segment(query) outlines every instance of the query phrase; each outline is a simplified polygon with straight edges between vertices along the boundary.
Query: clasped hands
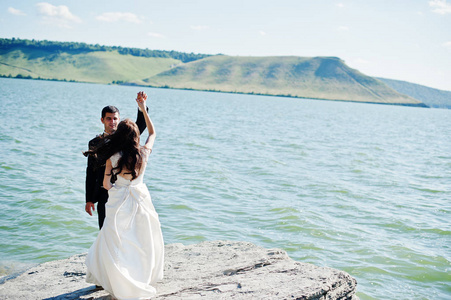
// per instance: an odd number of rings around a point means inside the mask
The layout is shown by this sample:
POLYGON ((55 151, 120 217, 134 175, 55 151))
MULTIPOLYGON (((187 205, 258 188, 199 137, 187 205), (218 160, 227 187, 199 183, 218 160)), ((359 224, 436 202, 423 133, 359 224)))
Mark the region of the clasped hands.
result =
POLYGON ((137 93, 137 96, 136 101, 138 105, 138 106, 142 112, 144 112, 146 111, 146 107, 147 95, 145 92, 141 91, 137 93))

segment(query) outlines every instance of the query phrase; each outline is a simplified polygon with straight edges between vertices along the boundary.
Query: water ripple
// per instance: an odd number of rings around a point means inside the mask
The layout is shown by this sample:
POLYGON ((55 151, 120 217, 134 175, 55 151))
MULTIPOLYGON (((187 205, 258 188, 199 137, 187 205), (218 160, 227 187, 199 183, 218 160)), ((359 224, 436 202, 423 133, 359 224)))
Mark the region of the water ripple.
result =
MULTIPOLYGON (((451 297, 450 282, 451 205, 449 201, 451 194, 451 143, 451 111, 374 105, 169 90, 148 89, 153 120, 159 133, 145 179, 160 217, 166 243, 192 243, 218 239, 245 240, 270 248, 284 248, 293 259, 345 270, 358 279, 358 296, 362 299, 446 299, 451 297)), ((7 274, 29 265, 87 251, 97 234, 97 219, 84 213, 84 176, 86 160, 81 154, 90 139, 102 130, 98 115, 103 106, 113 104, 121 108, 121 116, 133 118, 136 114, 134 99, 136 87, 127 87, 0 79, 0 120, 2 127, 0 134, 0 209, 3 213, 0 219, 0 274, 7 274), (37 117, 32 124, 21 121, 23 115, 37 117), (73 113, 73 103, 77 103, 77 112, 73 113)))

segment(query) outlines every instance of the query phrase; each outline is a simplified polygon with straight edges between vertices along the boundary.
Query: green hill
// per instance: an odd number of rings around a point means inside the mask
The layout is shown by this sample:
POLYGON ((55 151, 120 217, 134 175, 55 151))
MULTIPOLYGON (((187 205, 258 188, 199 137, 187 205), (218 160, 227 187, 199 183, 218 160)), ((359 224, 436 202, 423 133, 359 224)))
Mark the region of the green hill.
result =
POLYGON ((93 45, 82 43, 26 40, 12 38, 14 39, 0 39, 0 75, 3 76, 47 79, 58 80, 68 80, 97 83, 128 82, 133 81, 140 84, 142 79, 169 69, 175 65, 210 56, 211 55, 178 52, 109 46, 93 45))
POLYGON ((416 84, 403 81, 381 78, 377 78, 392 88, 399 92, 410 96, 421 101, 425 104, 430 107, 439 108, 446 108, 451 109, 451 91, 446 91, 432 88, 416 84))
POLYGON ((245 57, 198 54, 169 51, 91 45, 83 43, 42 41, 0 38, 0 76, 26 78, 60 80, 100 83, 130 84, 159 87, 270 95, 348 101, 425 106, 420 101, 396 91, 381 81, 363 74, 349 67, 337 57, 296 57, 292 56, 270 57, 245 57))
POLYGON ((184 64, 143 80, 153 86, 185 89, 212 90, 227 92, 248 93, 324 99, 413 105, 421 104, 420 101, 399 93, 389 87, 380 81, 368 76, 348 67, 341 59, 333 57, 315 57, 311 58, 301 57, 248 57, 214 56, 184 64))
POLYGON ((124 82, 131 81, 138 81, 143 78, 157 74, 168 69, 173 65, 181 63, 181 61, 170 58, 154 58, 138 57, 130 55, 122 55, 115 51, 101 51, 72 54, 64 52, 56 53, 43 50, 37 50, 24 48, 7 51, 0 49, 0 74, 15 77, 20 74, 24 77, 30 76, 34 78, 82 81, 80 82, 109 83, 116 81, 124 82))

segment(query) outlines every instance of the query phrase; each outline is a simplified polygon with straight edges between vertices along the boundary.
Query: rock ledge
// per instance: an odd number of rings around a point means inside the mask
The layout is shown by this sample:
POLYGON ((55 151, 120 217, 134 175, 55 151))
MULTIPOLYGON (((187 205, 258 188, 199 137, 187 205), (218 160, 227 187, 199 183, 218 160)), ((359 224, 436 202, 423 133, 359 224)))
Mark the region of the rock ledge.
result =
MULTIPOLYGON (((265 249, 248 242, 212 241, 193 245, 171 244, 166 246, 165 279, 156 286, 159 295, 153 299, 300 299, 304 300, 347 299, 355 300, 356 280, 346 273, 338 270, 295 261, 289 258, 285 251, 277 249, 265 249)), ((19 276, 0 285, 0 299, 10 299, 113 299, 105 291, 96 289, 85 282, 86 268, 84 262, 86 254, 81 254, 62 260, 47 262, 32 268, 19 276)))

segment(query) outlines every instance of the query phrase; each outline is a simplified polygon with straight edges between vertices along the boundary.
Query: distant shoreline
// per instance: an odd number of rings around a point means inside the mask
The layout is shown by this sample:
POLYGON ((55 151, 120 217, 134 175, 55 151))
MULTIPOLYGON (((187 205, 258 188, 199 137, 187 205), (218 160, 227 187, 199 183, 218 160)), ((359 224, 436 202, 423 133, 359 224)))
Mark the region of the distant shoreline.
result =
POLYGON ((99 83, 62 79, 34 78, 30 76, 25 76, 19 75, 15 77, 7 76, 0 74, 0 78, 21 79, 31 80, 52 81, 60 82, 79 83, 97 84, 106 85, 129 86, 145 87, 161 89, 183 90, 187 91, 210 92, 231 94, 252 95, 260 96, 277 97, 291 98, 296 99, 315 100, 356 103, 373 104, 414 107, 429 108, 431 107, 423 103, 395 103, 373 102, 367 101, 349 100, 331 99, 321 98, 305 97, 282 94, 269 94, 259 93, 251 92, 253 93, 240 92, 226 91, 206 89, 182 88, 177 88, 165 86, 161 86, 143 85, 132 83, 99 83))
POLYGON ((342 58, 331 56, 230 56, 222 54, 199 54, 174 51, 154 50, 72 42, 43 41, 11 38, 11 39, 0 38, 0 77, 86 83, 129 85, 187 90, 296 98, 305 99, 405 106, 414 107, 451 109, 451 91, 440 90, 404 81, 369 76, 348 66, 342 58))

